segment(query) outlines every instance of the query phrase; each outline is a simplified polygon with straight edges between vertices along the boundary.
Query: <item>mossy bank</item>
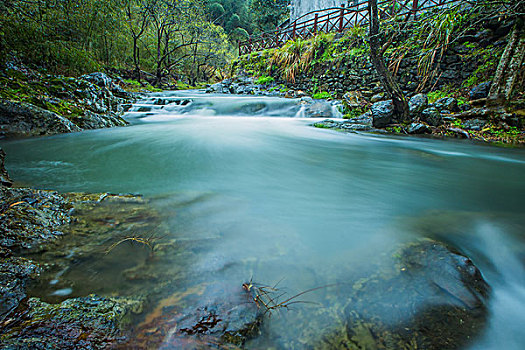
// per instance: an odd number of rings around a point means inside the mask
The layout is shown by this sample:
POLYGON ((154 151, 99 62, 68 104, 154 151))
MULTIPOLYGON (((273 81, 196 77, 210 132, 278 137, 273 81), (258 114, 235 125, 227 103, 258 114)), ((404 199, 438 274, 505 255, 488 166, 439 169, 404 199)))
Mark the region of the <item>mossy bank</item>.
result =
MULTIPOLYGON (((385 40, 395 35, 396 40, 385 45, 384 57, 401 88, 409 99, 419 95, 415 100, 418 110, 411 109, 410 120, 399 120, 385 103, 374 105, 388 99, 370 60, 366 27, 354 27, 343 34, 320 34, 311 39, 290 41, 280 48, 264 50, 239 57, 231 66, 233 89, 243 93, 250 93, 254 90, 242 87, 246 77, 254 77, 254 82, 274 92, 287 91, 282 94, 291 97, 309 95, 315 98, 342 99, 344 107, 341 112, 351 121, 364 115, 371 118, 369 126, 395 133, 422 134, 467 138, 499 143, 516 145, 525 143, 524 129, 525 123, 525 102, 523 89, 525 76, 524 63, 517 67, 517 83, 509 102, 487 105, 486 100, 501 57, 509 41, 514 28, 522 22, 514 16, 494 16, 494 9, 487 6, 472 6, 465 5, 446 11, 428 12, 419 19, 404 25, 394 21, 383 23, 385 40), (399 26, 404 26, 400 34, 399 26)), ((346 124, 334 123, 338 129, 345 129, 346 124)), ((331 127, 328 122, 323 127, 331 127)))

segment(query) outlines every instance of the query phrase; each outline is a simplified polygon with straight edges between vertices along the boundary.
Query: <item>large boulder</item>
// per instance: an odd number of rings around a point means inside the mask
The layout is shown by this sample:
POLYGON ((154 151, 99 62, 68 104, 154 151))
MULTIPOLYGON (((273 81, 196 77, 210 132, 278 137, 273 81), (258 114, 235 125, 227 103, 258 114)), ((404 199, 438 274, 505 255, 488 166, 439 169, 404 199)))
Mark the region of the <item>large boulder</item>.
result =
POLYGON ((418 94, 409 99, 409 106, 410 114, 415 115, 419 114, 428 107, 428 98, 426 94, 418 94))
POLYGON ((372 114, 373 126, 379 128, 385 127, 393 122, 394 114, 394 106, 391 100, 381 101, 373 104, 370 110, 372 114))
POLYGON ((16 102, 5 100, 0 100, 0 138, 37 136, 80 131, 81 129, 69 120, 51 111, 41 108, 29 103, 21 102, 16 102))
POLYGON ((469 94, 470 100, 476 100, 480 99, 487 98, 490 90, 491 84, 490 82, 484 82, 480 84, 475 86, 470 90, 469 94))
MULTIPOLYGON (((369 259, 362 266, 342 267, 342 274, 336 287, 336 296, 327 296, 325 305, 315 312, 315 318, 304 317, 296 328, 300 331, 282 342, 291 348, 302 347, 298 344, 313 344, 312 348, 379 349, 457 349, 466 346, 472 338, 481 333, 486 325, 488 312, 487 307, 490 289, 478 269, 470 259, 438 241, 423 239, 392 250, 385 258, 369 259)), ((276 325, 286 327, 286 322, 276 325)))
POLYGON ((0 187, 4 186, 7 187, 11 187, 12 185, 12 180, 10 179, 6 169, 5 168, 5 153, 0 147, 0 187))
POLYGON ((444 123, 440 112, 437 108, 433 107, 428 107, 430 108, 427 108, 421 112, 421 119, 428 124, 432 126, 438 126, 444 123))
POLYGON ((452 97, 446 97, 438 100, 434 103, 434 107, 441 111, 446 110, 446 111, 455 112, 459 112, 460 110, 456 99, 452 97))
POLYGON ((394 254, 394 264, 390 274, 386 271, 354 285, 355 294, 352 302, 344 309, 351 325, 347 327, 348 338, 359 337, 363 327, 367 328, 371 334, 383 334, 385 337, 374 339, 379 348, 382 343, 412 344, 415 348, 434 349, 457 348, 462 344, 467 344, 469 340, 485 327, 489 289, 480 272, 470 259, 435 241, 426 240, 410 244, 394 254))

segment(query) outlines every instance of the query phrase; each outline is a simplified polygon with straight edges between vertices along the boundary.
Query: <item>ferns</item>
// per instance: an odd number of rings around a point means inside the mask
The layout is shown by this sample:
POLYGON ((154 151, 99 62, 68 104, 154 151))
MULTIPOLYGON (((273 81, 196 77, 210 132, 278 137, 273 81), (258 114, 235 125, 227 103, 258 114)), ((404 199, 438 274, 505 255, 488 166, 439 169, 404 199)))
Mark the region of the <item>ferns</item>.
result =
POLYGON ((322 33, 310 39, 306 40, 299 38, 293 41, 288 41, 282 48, 274 50, 269 62, 270 67, 274 66, 278 67, 278 71, 287 82, 295 82, 295 77, 301 72, 309 70, 315 60, 322 56, 325 49, 334 39, 334 34, 326 34, 322 33))

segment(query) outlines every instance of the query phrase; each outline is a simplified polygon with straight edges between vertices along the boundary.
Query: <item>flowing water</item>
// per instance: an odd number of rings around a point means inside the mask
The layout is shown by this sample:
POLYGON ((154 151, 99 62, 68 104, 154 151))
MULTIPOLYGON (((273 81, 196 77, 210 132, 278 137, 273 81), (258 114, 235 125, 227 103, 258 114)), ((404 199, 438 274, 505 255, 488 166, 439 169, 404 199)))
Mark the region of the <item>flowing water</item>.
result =
MULTIPOLYGON (((365 264, 399 244, 425 236, 445 241, 470 256, 492 288, 489 304, 489 321, 483 332, 473 343, 472 349, 521 349, 525 341, 522 329, 525 324, 525 181, 525 154, 522 149, 505 149, 464 142, 365 134, 347 134, 310 127, 314 120, 302 118, 300 101, 280 98, 209 95, 194 91, 152 94, 125 115, 132 126, 1 143, 8 155, 7 166, 12 178, 25 185, 64 192, 77 191, 123 193, 139 193, 148 198, 161 215, 162 239, 173 238, 175 243, 200 242, 187 260, 163 258, 157 261, 154 269, 171 279, 181 269, 194 273, 172 283, 162 282, 170 288, 183 290, 195 284, 190 276, 205 276, 207 282, 239 286, 250 279, 271 285, 278 282, 291 295, 308 289, 341 281, 353 266, 359 266, 361 276, 373 274, 374 265, 365 264)), ((114 260, 78 266, 78 271, 58 272, 56 279, 68 274, 77 284, 64 288, 51 284, 45 294, 78 296, 93 292, 108 295, 125 295, 131 287, 115 276, 145 257, 124 249, 119 254, 130 261, 120 264, 114 260)), ((274 346, 287 347, 284 339, 293 337, 292 327, 281 327, 278 314, 266 320, 264 343, 249 342, 246 347, 274 346)), ((155 289, 155 282, 146 279, 132 282, 143 289, 155 289)), ((296 304, 310 318, 315 318, 315 308, 296 304)), ((316 301, 316 291, 304 297, 316 301)), ((325 296, 336 292, 328 288, 321 293, 325 296)), ((166 297, 166 287, 158 296, 159 300, 166 297)))

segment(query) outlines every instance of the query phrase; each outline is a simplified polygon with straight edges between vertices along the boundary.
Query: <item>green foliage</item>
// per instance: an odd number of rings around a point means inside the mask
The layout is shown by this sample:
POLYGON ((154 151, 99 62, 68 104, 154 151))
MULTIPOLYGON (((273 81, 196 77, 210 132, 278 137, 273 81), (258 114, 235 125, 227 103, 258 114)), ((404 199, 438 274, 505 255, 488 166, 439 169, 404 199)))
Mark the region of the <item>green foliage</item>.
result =
POLYGON ((437 90, 435 91, 429 92, 427 95, 429 102, 429 103, 433 103, 438 100, 442 98, 444 98, 450 96, 450 92, 449 91, 445 91, 437 90))
POLYGON ((131 79, 124 79, 124 82, 130 86, 130 87, 135 88, 140 88, 142 87, 141 83, 135 80, 131 79))
POLYGON ((230 41, 233 42, 245 41, 246 40, 249 38, 249 34, 245 29, 241 28, 235 28, 229 36, 230 41))
POLYGON ((273 77, 269 76, 264 76, 264 75, 257 78, 256 83, 256 84, 265 85, 269 84, 275 81, 275 79, 273 77))
POLYGON ((254 14, 255 23, 258 30, 262 32, 275 29, 280 23, 286 19, 289 15, 288 5, 290 4, 290 0, 252 0, 250 7, 251 12, 254 14))
MULTIPOLYGON (((11 53, 28 65, 54 73, 77 75, 102 70, 106 67, 150 71, 160 78, 171 75, 188 75, 193 85, 198 80, 208 80, 217 74, 233 56, 234 49, 222 27, 207 21, 204 8, 204 0, 92 0, 77 1, 69 0, 54 1, 48 0, 34 1, 11 0, 3 3, 0 9, 0 48, 2 59, 11 53)), ((235 37, 246 37, 248 32, 240 30, 235 33, 235 37)), ((221 12, 220 5, 210 6, 216 15, 221 12)))
POLYGON ((473 51, 470 56, 478 58, 478 65, 476 69, 471 76, 466 79, 463 83, 463 87, 469 88, 474 86, 484 81, 490 80, 497 66, 503 49, 501 48, 496 49, 490 44, 487 48, 479 48, 473 51))
POLYGON ((343 119, 349 119, 356 118, 360 116, 365 112, 364 109, 365 108, 353 108, 349 110, 344 114, 343 119))
POLYGON ((332 98, 331 94, 329 92, 325 91, 320 91, 322 92, 317 92, 312 95, 312 98, 317 99, 327 99, 332 98))

